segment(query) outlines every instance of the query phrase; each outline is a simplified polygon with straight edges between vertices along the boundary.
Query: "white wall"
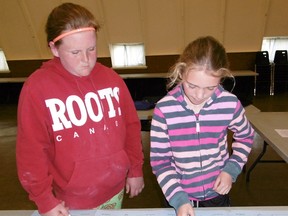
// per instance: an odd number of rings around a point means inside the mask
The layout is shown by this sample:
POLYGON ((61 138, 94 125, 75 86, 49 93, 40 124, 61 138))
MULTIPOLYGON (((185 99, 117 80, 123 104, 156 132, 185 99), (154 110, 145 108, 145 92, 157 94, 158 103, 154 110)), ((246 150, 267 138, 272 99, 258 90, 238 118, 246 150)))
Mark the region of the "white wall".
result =
MULTIPOLYGON (((71 0, 71 2, 81 4, 89 9, 102 24, 102 28, 98 35, 98 49, 99 57, 109 57, 108 43, 127 42, 145 42, 146 55, 160 55, 179 54, 187 43, 199 36, 206 35, 212 35, 221 41, 229 52, 243 52, 260 50, 263 36, 288 36, 288 0, 283 0, 71 0)), ((44 30, 45 23, 48 15, 53 8, 65 1, 57 0, 0 0, 0 47, 4 50, 8 60, 37 59, 46 59, 52 57, 46 43, 46 36, 44 30)))

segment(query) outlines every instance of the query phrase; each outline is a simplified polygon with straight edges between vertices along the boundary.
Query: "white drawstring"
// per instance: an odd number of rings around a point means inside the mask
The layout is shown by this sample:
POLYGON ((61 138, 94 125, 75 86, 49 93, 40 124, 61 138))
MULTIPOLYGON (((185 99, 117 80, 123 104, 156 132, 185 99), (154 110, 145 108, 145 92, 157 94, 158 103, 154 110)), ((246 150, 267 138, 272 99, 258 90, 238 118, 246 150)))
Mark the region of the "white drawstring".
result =
POLYGON ((191 203, 193 207, 199 208, 199 201, 197 201, 191 200, 191 203), (196 202, 196 206, 194 206, 194 202, 196 202))

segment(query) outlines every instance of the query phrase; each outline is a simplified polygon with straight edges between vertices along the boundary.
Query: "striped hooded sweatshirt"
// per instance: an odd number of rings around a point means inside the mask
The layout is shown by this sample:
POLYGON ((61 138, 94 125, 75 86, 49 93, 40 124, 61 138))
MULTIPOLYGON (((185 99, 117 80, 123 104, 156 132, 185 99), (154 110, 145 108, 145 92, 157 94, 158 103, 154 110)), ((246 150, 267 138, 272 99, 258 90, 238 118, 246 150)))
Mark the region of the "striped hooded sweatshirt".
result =
POLYGON ((150 158, 152 169, 163 192, 170 205, 177 210, 182 205, 190 202, 190 200, 202 201, 211 199, 219 195, 213 189, 215 181, 220 172, 224 171, 231 175, 233 183, 235 182, 243 167, 246 162, 253 143, 254 131, 245 115, 245 111, 238 98, 234 95, 219 86, 197 115, 191 109, 187 108, 187 104, 184 98, 184 92, 182 86, 178 85, 157 103, 155 108, 151 125, 151 147, 150 158), (233 132, 232 152, 230 155, 227 140, 228 129, 233 132))

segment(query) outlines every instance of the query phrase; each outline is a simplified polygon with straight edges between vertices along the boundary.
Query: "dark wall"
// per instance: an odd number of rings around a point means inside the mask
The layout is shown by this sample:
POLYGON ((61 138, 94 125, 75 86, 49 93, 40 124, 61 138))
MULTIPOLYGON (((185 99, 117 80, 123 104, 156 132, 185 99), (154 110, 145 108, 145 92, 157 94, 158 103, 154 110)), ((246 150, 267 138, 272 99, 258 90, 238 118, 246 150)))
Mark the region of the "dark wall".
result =
MULTIPOLYGON (((155 101, 166 94, 166 79, 158 78, 147 79, 129 79, 125 80, 126 83, 134 100, 144 100, 148 98, 150 100, 155 101)), ((177 55, 164 55, 162 56, 146 56, 146 62, 147 68, 143 69, 119 69, 115 70, 120 74, 139 73, 164 73, 168 72, 170 68, 177 60, 179 56, 177 55)), ((27 77, 40 67, 45 60, 17 60, 7 61, 11 72, 8 74, 0 74, 0 77, 27 77)), ((242 52, 240 53, 228 53, 228 57, 230 64, 230 70, 254 70, 255 64, 256 52, 242 52)), ((22 87, 23 83, 0 83, 0 103, 12 102, 17 103, 20 91, 22 87)), ((246 88, 241 79, 246 79, 244 78, 236 78, 237 80, 235 89, 240 98, 245 104, 250 103, 253 90, 246 88), (247 98, 249 99, 247 103, 247 98)), ((111 61, 109 57, 104 58, 98 58, 98 61, 111 68, 111 61)), ((243 82, 247 84, 246 80, 243 82)), ((252 84, 253 86, 253 79, 252 84)))
MULTIPOLYGON (((146 56, 146 61, 147 69, 117 69, 116 71, 119 73, 164 73, 168 71, 171 66, 175 63, 178 58, 178 55, 165 55, 161 56, 146 56)), ((12 60, 8 61, 8 63, 11 73, 7 74, 0 74, 0 77, 26 77, 28 76, 41 66, 42 62, 47 61, 47 59, 42 60, 12 60)), ((230 64, 230 70, 254 70, 255 60, 256 56, 256 52, 241 52, 237 53, 228 53, 228 57, 230 64)), ((98 61, 107 66, 111 68, 111 61, 109 57, 99 58, 98 57, 98 61)))

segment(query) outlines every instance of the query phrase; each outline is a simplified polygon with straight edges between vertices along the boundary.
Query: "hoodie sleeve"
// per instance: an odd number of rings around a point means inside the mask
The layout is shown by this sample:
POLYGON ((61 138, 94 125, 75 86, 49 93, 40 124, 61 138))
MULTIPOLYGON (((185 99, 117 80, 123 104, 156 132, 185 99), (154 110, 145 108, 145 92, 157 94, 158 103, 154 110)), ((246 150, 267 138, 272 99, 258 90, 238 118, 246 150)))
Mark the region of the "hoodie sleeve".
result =
POLYGON ((48 168, 49 164, 48 155, 46 150, 48 145, 50 145, 49 140, 49 133, 45 125, 44 110, 44 106, 37 96, 37 89, 31 87, 27 81, 23 86, 18 105, 18 121, 16 153, 17 166, 19 179, 23 187, 29 194, 29 198, 36 203, 37 206, 40 213, 44 213, 50 210, 60 203, 60 201, 56 199, 52 192, 52 176, 48 174, 48 168))
POLYGON ((164 195, 171 206, 177 211, 180 206, 187 203, 190 203, 188 195, 181 186, 179 176, 175 168, 176 167, 174 162, 172 150, 170 144, 168 132, 167 122, 165 117, 161 110, 161 106, 157 104, 154 110, 153 118, 151 124, 151 128, 150 135, 151 139, 150 156, 150 162, 152 170, 155 175, 164 195))
POLYGON ((245 111, 240 102, 241 101, 238 101, 237 106, 235 110, 234 117, 230 124, 230 129, 234 132, 232 146, 232 154, 230 157, 223 170, 231 175, 233 182, 235 182, 243 167, 246 163, 247 162, 250 151, 251 151, 254 138, 254 130, 252 127, 245 114, 245 111))

